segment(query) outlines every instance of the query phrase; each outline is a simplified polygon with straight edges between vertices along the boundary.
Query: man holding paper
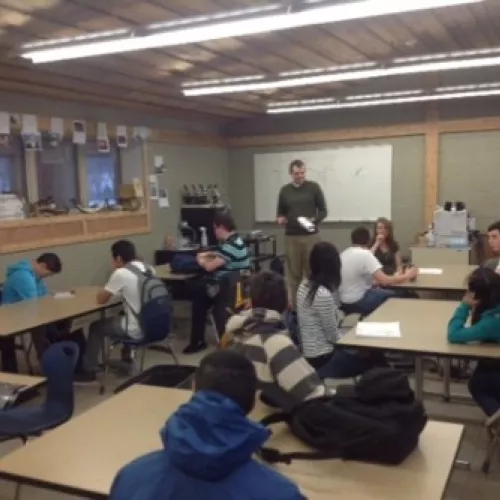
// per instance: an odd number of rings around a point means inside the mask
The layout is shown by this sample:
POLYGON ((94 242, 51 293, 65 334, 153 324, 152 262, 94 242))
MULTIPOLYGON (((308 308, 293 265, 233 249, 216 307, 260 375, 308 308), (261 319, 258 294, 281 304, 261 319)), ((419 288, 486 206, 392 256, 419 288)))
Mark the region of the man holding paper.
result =
POLYGON ((303 161, 294 159, 289 168, 292 182, 282 187, 279 194, 277 210, 277 223, 286 226, 285 247, 285 257, 286 273, 291 302, 295 309, 297 290, 304 276, 308 276, 308 263, 310 250, 319 240, 317 225, 327 217, 327 208, 323 192, 318 183, 306 180, 306 167, 303 161))

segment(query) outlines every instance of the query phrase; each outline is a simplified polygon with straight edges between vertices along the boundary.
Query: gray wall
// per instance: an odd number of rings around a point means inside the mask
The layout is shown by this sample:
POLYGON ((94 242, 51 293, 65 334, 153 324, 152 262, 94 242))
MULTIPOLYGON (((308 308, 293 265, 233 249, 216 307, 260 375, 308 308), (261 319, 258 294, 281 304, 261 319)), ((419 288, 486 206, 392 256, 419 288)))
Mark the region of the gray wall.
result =
MULTIPOLYGON (((398 239, 404 250, 414 242, 415 236, 422 228, 424 220, 424 169, 425 153, 423 136, 360 141, 313 144, 278 147, 234 149, 229 151, 229 185, 230 201, 240 228, 245 229, 256 227, 277 234, 279 238, 279 250, 283 251, 283 231, 274 224, 255 224, 254 213, 254 194, 253 155, 257 153, 297 150, 320 149, 350 145, 393 144, 393 182, 392 217, 398 239)), ((349 243, 350 231, 358 224, 348 223, 325 223, 322 227, 322 235, 324 239, 331 241, 341 248, 345 248, 349 243)))
MULTIPOLYGON (((156 202, 152 202, 152 233, 129 237, 135 242, 142 257, 148 260, 152 259, 154 250, 160 248, 167 233, 175 236, 180 208, 180 188, 185 183, 217 183, 225 195, 228 188, 228 152, 222 148, 210 148, 162 143, 149 143, 150 172, 154 173, 152 162, 154 155, 163 155, 168 170, 159 177, 160 186, 168 189, 170 204, 168 209, 158 209, 156 202)), ((75 103, 56 103, 49 100, 0 93, 0 110, 31 113, 47 116, 54 114, 64 117, 108 121, 112 123, 120 123, 172 129, 173 128, 212 133, 217 131, 211 124, 188 122, 156 116, 141 115, 134 112, 89 106, 75 103)), ((110 272, 110 256, 109 249, 113 239, 96 242, 56 247, 49 250, 59 253, 65 269, 61 275, 51 280, 51 287, 68 287, 82 285, 103 283, 110 272)), ((122 164, 126 172, 140 172, 141 164, 141 149, 136 146, 123 151, 122 164)), ((13 254, 0 255, 0 271, 15 260, 36 258, 44 249, 13 254)))
MULTIPOLYGON (((150 172, 154 172, 152 161, 153 155, 163 155, 167 166, 167 172, 159 176, 160 187, 168 189, 170 208, 159 209, 156 202, 152 200, 152 233, 144 235, 130 236, 130 240, 134 241, 141 256, 148 261, 152 261, 154 251, 162 246, 166 234, 175 235, 180 209, 180 188, 185 183, 218 183, 223 193, 227 192, 228 183, 227 174, 227 152, 223 149, 179 146, 162 143, 151 143, 150 148, 150 172)), ((63 262, 64 270, 60 276, 51 279, 50 287, 66 287, 104 283, 110 271, 110 246, 113 240, 104 240, 96 242, 56 247, 49 250, 58 253, 63 262)), ((14 254, 0 255, 0 269, 4 269, 7 265, 20 259, 34 259, 44 250, 35 250, 14 254)), ((126 168, 134 168, 142 162, 140 148, 136 147, 125 152, 122 160, 126 168)))
POLYGON ((486 132, 443 134, 441 138, 439 187, 439 201, 464 201, 477 219, 478 228, 484 229, 491 223, 500 219, 500 200, 498 188, 500 169, 500 131, 486 132))

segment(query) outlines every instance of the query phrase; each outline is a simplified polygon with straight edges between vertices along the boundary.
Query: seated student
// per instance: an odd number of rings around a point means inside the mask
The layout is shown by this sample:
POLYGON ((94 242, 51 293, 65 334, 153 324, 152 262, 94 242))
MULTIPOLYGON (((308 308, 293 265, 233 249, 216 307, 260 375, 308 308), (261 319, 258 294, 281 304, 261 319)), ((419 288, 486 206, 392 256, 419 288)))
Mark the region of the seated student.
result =
POLYGON ((194 385, 194 394, 189 402, 181 406, 167 421, 160 434, 165 448, 144 456, 125 466, 117 475, 111 489, 110 500, 252 500, 260 499, 289 500, 305 499, 293 483, 269 467, 254 460, 252 456, 268 438, 271 432, 260 424, 251 421, 247 417, 254 407, 257 381, 254 366, 243 356, 231 351, 217 351, 205 357, 196 371, 194 385))
POLYGON ((489 246, 495 256, 484 263, 483 266, 491 269, 500 274, 500 221, 497 221, 489 226, 487 230, 487 237, 489 246))
POLYGON ((352 231, 351 236, 352 245, 341 253, 341 267, 342 281, 339 289, 342 308, 346 314, 358 313, 365 316, 371 313, 389 298, 396 295, 394 291, 374 286, 389 286, 410 281, 417 276, 417 269, 413 267, 408 269, 401 274, 390 276, 383 272, 381 264, 369 249, 370 233, 365 227, 358 227, 352 231))
MULTIPOLYGON (((142 336, 136 317, 141 307, 141 300, 139 288, 139 277, 127 266, 133 266, 141 272, 146 272, 150 268, 139 259, 134 244, 127 240, 118 240, 111 247, 111 253, 114 270, 105 286, 98 291, 96 299, 98 304, 106 304, 115 296, 122 298, 126 316, 115 316, 94 322, 90 326, 84 361, 85 376, 80 377, 80 381, 95 382, 99 356, 103 343, 104 337, 128 337, 139 341, 142 336)), ((126 358, 124 350, 122 357, 126 358)))
POLYGON ((380 263, 382 266, 382 270, 386 275, 403 274, 403 265, 398 242, 394 238, 394 234, 392 222, 385 218, 380 218, 376 220, 375 229, 375 237, 370 246, 371 251, 380 263))
MULTIPOLYGON (((467 291, 461 303, 456 310, 448 325, 448 339, 449 343, 464 344, 470 342, 489 342, 500 343, 500 276, 490 268, 477 268, 468 278, 467 291), (466 325, 470 316, 470 326, 466 325)), ((489 428, 500 421, 500 361, 483 360, 479 362, 469 382, 469 390, 472 396, 488 417, 487 424, 489 428)))
MULTIPOLYGON (((221 211, 216 213, 214 217, 214 230, 219 243, 218 248, 213 251, 203 252, 197 255, 198 264, 217 281, 221 281, 225 275, 231 272, 248 270, 250 266, 249 254, 248 249, 240 236, 236 233, 236 225, 230 213, 221 211)), ((195 353, 208 348, 205 339, 205 329, 208 311, 214 306, 214 317, 218 330, 222 333, 227 317, 226 306, 221 295, 216 294, 212 295, 209 291, 206 276, 195 281, 192 291, 192 318, 190 343, 184 350, 185 354, 195 353)))
POLYGON ((281 276, 270 271, 262 271, 252 277, 250 288, 250 299, 252 308, 230 318, 226 326, 225 342, 231 344, 231 348, 243 354, 253 362, 256 370, 260 389, 265 400, 287 411, 307 400, 325 395, 327 390, 316 372, 305 359, 293 343, 281 317, 288 306, 288 294, 284 280, 281 276))
MULTIPOLYGON (((53 253, 44 253, 34 260, 22 260, 7 267, 7 272, 2 291, 2 305, 12 304, 27 300, 32 300, 48 295, 49 291, 43 279, 61 273, 62 265, 58 256, 53 253)), ((70 322, 64 321, 57 324, 37 328, 32 333, 33 341, 39 360, 46 348, 52 343, 66 338, 69 334, 70 322)), ((17 364, 14 337, 1 339, 0 346, 2 353, 2 371, 17 372, 17 364)), ((85 339, 82 331, 71 333, 71 339, 78 344, 82 353, 85 343, 85 339)), ((81 371, 81 358, 75 370, 81 371)))
POLYGON ((299 285, 297 297, 297 309, 301 344, 303 354, 311 366, 315 368, 321 378, 349 378, 357 376, 374 366, 372 358, 360 355, 344 349, 335 349, 335 343, 341 336, 340 323, 343 315, 340 309, 340 301, 338 291, 341 281, 341 263, 339 253, 335 246, 327 242, 319 242, 313 248, 309 257, 310 276, 299 285))

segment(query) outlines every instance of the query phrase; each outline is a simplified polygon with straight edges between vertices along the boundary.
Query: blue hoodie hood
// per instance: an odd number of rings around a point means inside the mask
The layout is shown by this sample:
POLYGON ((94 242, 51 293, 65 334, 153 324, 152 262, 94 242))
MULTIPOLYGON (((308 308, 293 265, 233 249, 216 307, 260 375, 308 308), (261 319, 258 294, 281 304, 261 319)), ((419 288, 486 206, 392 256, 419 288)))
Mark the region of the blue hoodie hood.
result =
POLYGON ((263 426, 247 419, 240 407, 230 399, 215 392, 201 391, 194 394, 190 402, 182 406, 167 422, 161 433, 166 453, 174 465, 188 475, 206 481, 215 481, 226 477, 245 463, 251 460, 253 455, 269 437, 270 431, 263 426))
POLYGON ((2 304, 10 304, 25 300, 32 299, 44 296, 48 294, 48 290, 42 279, 37 276, 33 269, 31 261, 27 260, 22 260, 7 267, 6 280, 3 287, 2 296, 2 304))

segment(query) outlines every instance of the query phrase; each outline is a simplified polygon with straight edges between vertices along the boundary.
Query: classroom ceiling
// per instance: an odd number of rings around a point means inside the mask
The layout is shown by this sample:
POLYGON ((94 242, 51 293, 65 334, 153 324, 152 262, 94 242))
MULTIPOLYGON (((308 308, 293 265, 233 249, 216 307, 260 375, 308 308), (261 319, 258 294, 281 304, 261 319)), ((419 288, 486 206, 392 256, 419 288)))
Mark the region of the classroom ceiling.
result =
MULTIPOLYGON (((180 84, 187 80, 202 80, 281 72, 373 60, 380 61, 400 56, 500 46, 500 0, 488 0, 482 3, 306 28, 236 39, 232 38, 198 44, 39 65, 34 65, 15 55, 20 46, 30 41, 76 35, 80 33, 138 26, 177 18, 271 3, 259 0, 0 0, 0 90, 135 109, 143 111, 196 118, 202 115, 219 119, 246 117, 264 113, 267 101, 319 98, 342 93, 365 93, 441 83, 439 75, 387 78, 382 81, 355 82, 269 91, 262 93, 246 93, 206 97, 188 98, 181 95, 180 84)), ((464 83, 494 79, 497 72, 481 71, 445 75, 446 81, 464 83)))

